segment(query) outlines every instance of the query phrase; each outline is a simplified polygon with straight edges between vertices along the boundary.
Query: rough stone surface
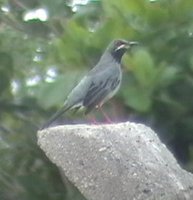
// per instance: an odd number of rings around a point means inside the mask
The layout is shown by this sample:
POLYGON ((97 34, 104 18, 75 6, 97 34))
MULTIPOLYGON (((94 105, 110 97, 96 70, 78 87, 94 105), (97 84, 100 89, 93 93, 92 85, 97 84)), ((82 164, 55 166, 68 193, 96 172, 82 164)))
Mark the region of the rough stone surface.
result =
POLYGON ((193 175, 180 168, 176 160, 166 147, 152 130, 144 125, 126 122, 118 124, 106 125, 72 125, 60 126, 43 130, 38 132, 38 143, 50 160, 63 169, 64 173, 68 178, 81 192, 88 200, 193 200, 193 175))

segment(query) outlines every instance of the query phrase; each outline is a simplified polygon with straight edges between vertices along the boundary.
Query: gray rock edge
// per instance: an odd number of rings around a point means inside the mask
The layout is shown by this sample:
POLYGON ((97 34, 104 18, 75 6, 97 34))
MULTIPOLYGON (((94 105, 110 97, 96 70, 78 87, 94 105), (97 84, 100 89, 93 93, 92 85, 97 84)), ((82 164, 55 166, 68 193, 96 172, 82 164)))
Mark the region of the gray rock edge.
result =
POLYGON ((174 157, 151 129, 141 124, 127 122, 125 123, 102 125, 71 125, 59 126, 42 130, 38 132, 38 144, 50 160, 63 170, 64 173, 67 177, 81 192, 88 200, 142 200, 146 199, 171 200, 193 200, 193 175, 180 167, 174 157))

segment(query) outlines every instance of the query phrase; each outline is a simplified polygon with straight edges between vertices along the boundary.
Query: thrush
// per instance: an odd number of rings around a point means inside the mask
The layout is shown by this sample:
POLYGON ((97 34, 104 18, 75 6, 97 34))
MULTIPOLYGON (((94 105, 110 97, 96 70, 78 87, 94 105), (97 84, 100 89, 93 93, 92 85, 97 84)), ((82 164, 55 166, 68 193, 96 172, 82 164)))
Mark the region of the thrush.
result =
POLYGON ((89 113, 89 112, 95 108, 100 107, 108 100, 114 96, 120 87, 121 82, 122 78, 121 61, 122 57, 126 51, 138 43, 134 41, 128 41, 121 39, 116 39, 110 43, 102 55, 98 63, 82 79, 75 87, 70 93, 66 99, 62 108, 58 111, 43 125, 42 129, 47 127, 53 122, 67 111, 73 109, 85 108, 85 114, 89 113))

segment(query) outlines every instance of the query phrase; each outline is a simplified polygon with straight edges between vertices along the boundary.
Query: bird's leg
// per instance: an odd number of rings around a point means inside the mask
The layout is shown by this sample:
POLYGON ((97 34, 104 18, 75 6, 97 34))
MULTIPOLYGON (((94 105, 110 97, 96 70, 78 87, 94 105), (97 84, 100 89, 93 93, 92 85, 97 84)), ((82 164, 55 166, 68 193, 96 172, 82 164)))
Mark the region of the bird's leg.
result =
POLYGON ((89 114, 90 115, 87 115, 88 122, 89 121, 90 121, 92 125, 93 124, 97 125, 99 123, 97 122, 95 117, 89 114))
POLYGON ((107 114, 103 111, 102 106, 102 104, 99 104, 97 107, 101 112, 105 118, 106 122, 108 123, 112 123, 112 121, 107 114))

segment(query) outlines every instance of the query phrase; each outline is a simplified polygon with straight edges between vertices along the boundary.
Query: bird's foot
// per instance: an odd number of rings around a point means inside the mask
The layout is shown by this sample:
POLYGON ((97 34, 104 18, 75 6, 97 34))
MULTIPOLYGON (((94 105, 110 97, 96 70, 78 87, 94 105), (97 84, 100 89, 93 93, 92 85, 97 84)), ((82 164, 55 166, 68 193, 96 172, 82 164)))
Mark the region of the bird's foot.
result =
POLYGON ((98 107, 101 112, 103 115, 105 119, 107 124, 113 123, 112 122, 112 121, 109 116, 105 113, 101 107, 100 106, 98 107))
POLYGON ((97 122, 95 117, 93 116, 87 116, 88 121, 92 124, 94 125, 98 125, 100 123, 97 122))

